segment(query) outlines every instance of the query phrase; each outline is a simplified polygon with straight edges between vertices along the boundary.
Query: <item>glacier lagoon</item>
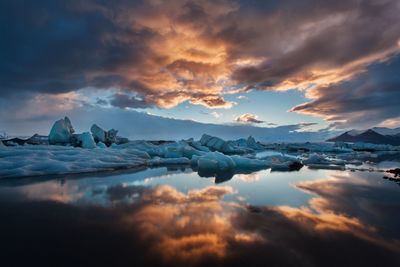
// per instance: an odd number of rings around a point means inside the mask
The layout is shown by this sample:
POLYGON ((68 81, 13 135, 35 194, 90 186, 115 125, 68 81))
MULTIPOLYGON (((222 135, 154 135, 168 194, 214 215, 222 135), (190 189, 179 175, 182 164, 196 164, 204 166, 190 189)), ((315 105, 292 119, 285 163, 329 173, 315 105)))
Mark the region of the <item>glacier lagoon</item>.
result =
MULTIPOLYGON (((48 175, 35 178, 0 179, 0 228, 2 260, 16 265, 32 263, 52 264, 68 266, 84 262, 100 266, 244 266, 286 265, 301 266, 327 266, 354 265, 359 266, 400 265, 400 187, 396 181, 383 179, 384 173, 375 171, 343 170, 325 170, 306 167, 294 172, 283 172, 266 169, 245 174, 236 174, 221 181, 213 177, 202 177, 189 166, 173 166, 108 172, 104 173, 56 176, 48 175)), ((379 166, 399 166, 399 161, 384 161, 379 166)))

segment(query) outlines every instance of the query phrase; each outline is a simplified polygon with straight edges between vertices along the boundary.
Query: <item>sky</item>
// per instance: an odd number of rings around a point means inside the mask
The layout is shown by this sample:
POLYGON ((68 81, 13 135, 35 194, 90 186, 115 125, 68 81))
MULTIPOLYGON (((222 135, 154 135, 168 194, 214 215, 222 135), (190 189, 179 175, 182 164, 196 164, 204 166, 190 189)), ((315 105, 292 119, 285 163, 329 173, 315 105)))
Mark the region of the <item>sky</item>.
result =
MULTIPOLYGON (((18 0, 5 0, 0 3, 0 130, 13 134, 28 135, 37 132, 46 134, 54 121, 65 116, 72 116, 77 129, 90 129, 90 123, 99 122, 111 127, 115 124, 123 128, 125 118, 137 118, 140 112, 160 119, 191 120, 205 124, 238 125, 271 128, 296 125, 296 131, 313 131, 363 129, 375 126, 398 127, 400 122, 400 2, 396 0, 348 0, 344 1, 290 0, 286 1, 168 0, 117 0, 113 1, 95 0, 71 1, 59 0, 26 1, 18 0)), ((123 131, 134 130, 135 122, 129 119, 130 123, 123 131)))

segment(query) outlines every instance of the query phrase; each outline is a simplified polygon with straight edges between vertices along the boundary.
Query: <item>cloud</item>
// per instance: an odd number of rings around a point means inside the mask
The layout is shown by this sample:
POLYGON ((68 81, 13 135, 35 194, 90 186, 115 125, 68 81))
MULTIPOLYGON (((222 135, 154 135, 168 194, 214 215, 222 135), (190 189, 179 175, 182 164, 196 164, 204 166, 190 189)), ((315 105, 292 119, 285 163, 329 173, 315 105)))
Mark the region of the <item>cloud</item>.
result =
MULTIPOLYGON (((171 108, 186 101, 209 108, 231 108, 235 103, 225 100, 223 95, 252 89, 267 90, 284 90, 295 88, 302 90, 317 103, 327 101, 319 91, 335 91, 337 100, 343 100, 345 105, 347 95, 357 95, 357 90, 350 87, 346 90, 341 90, 341 86, 367 71, 369 65, 389 59, 399 52, 400 8, 396 0, 376 1, 372 0, 328 1, 289 1, 274 3, 259 1, 236 1, 216 0, 192 1, 188 0, 164 1, 113 1, 112 5, 104 1, 89 0, 76 2, 61 0, 54 1, 46 0, 36 3, 17 0, 0 3, 0 29, 3 37, 0 46, 0 98, 12 100, 23 97, 33 98, 39 95, 55 95, 76 92, 84 88, 111 89, 118 99, 113 99, 116 106, 135 107, 155 106, 163 108, 171 108)), ((314 112, 310 106, 302 106, 292 110, 325 117, 334 122, 342 120, 344 113, 335 118, 330 112, 326 112, 320 107, 314 112)), ((365 114, 361 111, 346 114, 351 116, 344 125, 359 124, 365 114)), ((374 121, 391 118, 385 109, 373 108, 374 121)), ((378 98, 393 99, 393 90, 382 89, 378 98)), ((379 87, 388 85, 375 84, 379 87)))
POLYGON ((113 106, 121 108, 128 108, 143 109, 148 108, 153 106, 144 100, 142 99, 138 99, 138 98, 134 96, 130 96, 125 94, 118 93, 113 95, 111 101, 110 99, 110 104, 113 106))
POLYGON ((217 118, 217 119, 221 117, 221 113, 219 113, 215 111, 211 112, 211 115, 216 118, 217 118))
POLYGON ((109 102, 106 100, 101 98, 97 98, 96 100, 96 104, 101 105, 99 106, 104 106, 108 104, 109 102))
MULTIPOLYGON (((173 3, 160 3, 144 1, 116 1, 112 6, 104 2, 87 0, 79 3, 67 1, 43 1, 38 4, 17 1, 2 3, 1 9, 2 29, 5 41, 1 43, 2 61, 0 65, 0 74, 2 97, 14 94, 56 94, 77 91, 83 88, 92 87, 103 89, 113 89, 126 94, 135 93, 146 102, 161 107, 169 108, 186 101, 212 108, 230 108, 233 103, 225 101, 220 94, 224 86, 223 79, 226 75, 225 53, 223 45, 214 43, 203 36, 205 29, 200 26, 202 21, 211 23, 234 8, 228 2, 220 1, 213 3, 206 1, 196 4, 189 1, 177 1, 173 3), (197 16, 200 21, 196 23, 187 18, 197 16), (29 10, 29 14, 22 11, 29 10)), ((145 105, 133 100, 134 104, 145 105)))
POLYGON ((235 118, 236 123, 237 122, 248 123, 253 123, 258 124, 263 123, 266 121, 259 120, 257 115, 252 114, 248 113, 245 113, 235 118))
POLYGON ((248 100, 248 97, 243 95, 239 95, 238 97, 237 95, 237 99, 242 100, 248 100))
POLYGON ((400 77, 398 74, 400 70, 400 56, 397 56, 392 59, 387 61, 370 65, 365 72, 358 75, 354 78, 350 80, 332 84, 325 86, 318 86, 310 91, 309 95, 313 100, 309 102, 299 105, 291 109, 290 111, 319 116, 323 116, 336 127, 342 128, 356 126, 362 128, 366 128, 380 123, 384 121, 391 122, 390 126, 396 126, 396 120, 400 115, 399 103, 400 95, 400 77))
MULTIPOLYGON (((253 17, 261 20, 260 27, 250 28, 254 23, 248 23, 233 29, 223 36, 227 38, 243 38, 246 33, 250 35, 246 40, 246 48, 242 51, 240 43, 235 48, 233 55, 240 58, 245 54, 252 57, 261 54, 266 58, 263 62, 251 66, 239 67, 232 73, 232 78, 251 87, 262 89, 275 89, 306 88, 311 84, 324 85, 350 78, 354 75, 363 71, 368 64, 389 57, 399 50, 398 42, 399 38, 400 21, 396 13, 400 8, 396 1, 377 2, 373 1, 337 1, 333 3, 324 3, 320 5, 313 5, 312 1, 294 5, 288 4, 285 8, 277 6, 278 12, 272 8, 272 13, 260 19, 257 15, 253 17), (256 38, 266 27, 269 33, 263 37, 256 38), (269 43, 267 48, 261 48, 261 42, 269 43)), ((262 9, 259 13, 266 12, 262 9)))

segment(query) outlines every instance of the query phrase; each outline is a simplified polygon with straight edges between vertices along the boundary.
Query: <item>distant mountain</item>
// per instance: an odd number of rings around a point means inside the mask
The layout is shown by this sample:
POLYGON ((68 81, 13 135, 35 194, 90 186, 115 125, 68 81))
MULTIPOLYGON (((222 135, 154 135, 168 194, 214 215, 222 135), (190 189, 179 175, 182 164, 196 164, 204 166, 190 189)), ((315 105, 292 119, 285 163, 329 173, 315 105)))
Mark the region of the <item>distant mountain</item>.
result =
POLYGON ((376 127, 372 128, 372 130, 382 135, 396 135, 400 134, 400 127, 391 129, 393 128, 379 127, 376 127))
POLYGON ((376 144, 381 144, 400 145, 400 128, 393 129, 380 127, 376 127, 372 129, 369 129, 360 133, 354 130, 346 132, 336 137, 326 140, 328 141, 335 142, 339 141, 344 142, 353 142, 351 143, 360 142, 376 144), (383 133, 391 133, 389 134, 381 134, 383 133))

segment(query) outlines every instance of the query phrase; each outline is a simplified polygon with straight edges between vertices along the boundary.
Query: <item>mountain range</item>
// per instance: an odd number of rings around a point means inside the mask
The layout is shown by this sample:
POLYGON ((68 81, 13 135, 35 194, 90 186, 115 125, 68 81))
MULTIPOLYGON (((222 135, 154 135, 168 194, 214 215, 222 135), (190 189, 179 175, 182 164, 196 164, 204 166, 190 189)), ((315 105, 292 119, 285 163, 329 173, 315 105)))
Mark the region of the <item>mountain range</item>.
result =
POLYGON ((375 127, 367 130, 354 130, 348 131, 336 137, 327 140, 327 141, 334 142, 338 141, 345 142, 352 142, 350 143, 360 142, 376 144, 388 144, 397 146, 400 145, 400 127, 392 129, 392 128, 379 127, 375 127))

